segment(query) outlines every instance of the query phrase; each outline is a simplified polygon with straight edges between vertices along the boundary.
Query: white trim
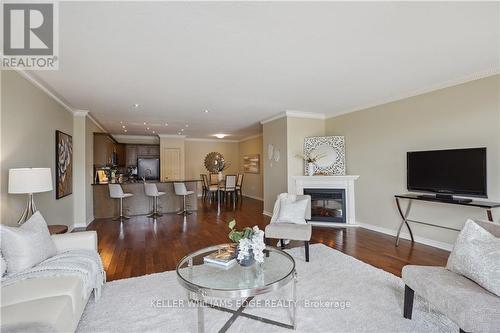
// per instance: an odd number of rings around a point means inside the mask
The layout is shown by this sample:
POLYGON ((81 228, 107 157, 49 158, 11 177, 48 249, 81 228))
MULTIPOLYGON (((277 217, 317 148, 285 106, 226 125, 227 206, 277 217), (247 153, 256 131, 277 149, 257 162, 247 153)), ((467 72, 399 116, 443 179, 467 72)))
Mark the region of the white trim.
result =
POLYGON ((89 111, 85 110, 74 110, 73 113, 74 116, 77 117, 86 117, 88 115, 89 111))
POLYGON ((94 215, 92 215, 92 216, 88 218, 86 222, 86 226, 87 226, 95 220, 94 215))
POLYGON ((17 69, 16 71, 23 77, 39 88, 58 103, 65 109, 69 112, 73 114, 74 112, 73 108, 65 102, 64 102, 62 98, 58 96, 35 77, 31 74, 27 72, 24 70, 17 69))
POLYGON ((240 142, 238 140, 222 139, 203 138, 186 138, 185 141, 189 141, 208 142, 215 142, 232 143, 236 143, 240 142))
POLYGON ((244 194, 242 195, 245 197, 246 197, 257 200, 262 201, 263 201, 263 198, 255 196, 244 194))
POLYGON ((177 138, 179 139, 186 138, 186 135, 169 134, 158 134, 158 137, 163 138, 177 138))
POLYGON ((87 116, 99 129, 106 133, 108 133, 108 132, 94 117, 89 113, 88 112, 87 116))
MULTIPOLYGON (((414 235, 415 242, 434 247, 449 251, 453 250, 453 244, 437 241, 430 239, 414 235)), ((396 237, 397 233, 397 230, 387 228, 369 224, 363 223, 358 223, 358 225, 366 229, 382 233, 396 237)), ((405 232, 401 232, 400 238, 410 240, 411 238, 409 234, 405 232)))
POLYGON ((484 78, 495 75, 500 74, 500 68, 492 68, 492 69, 481 71, 452 80, 446 81, 439 84, 432 85, 426 88, 419 89, 390 97, 386 98, 363 105, 360 105, 347 109, 335 113, 335 115, 330 115, 325 119, 330 119, 345 114, 360 111, 382 105, 416 96, 446 88, 462 84, 484 78))
POLYGON ((72 232, 74 229, 79 228, 85 228, 89 225, 87 224, 88 225, 84 224, 73 224, 72 228, 69 228, 71 229, 67 232, 72 232))
POLYGON ((263 120, 259 123, 263 124, 285 117, 303 118, 314 119, 321 119, 323 120, 327 118, 326 114, 321 113, 307 112, 301 111, 287 110, 271 117, 263 120))
POLYGON ((272 217, 273 214, 264 210, 262 213, 262 214, 267 216, 272 217))

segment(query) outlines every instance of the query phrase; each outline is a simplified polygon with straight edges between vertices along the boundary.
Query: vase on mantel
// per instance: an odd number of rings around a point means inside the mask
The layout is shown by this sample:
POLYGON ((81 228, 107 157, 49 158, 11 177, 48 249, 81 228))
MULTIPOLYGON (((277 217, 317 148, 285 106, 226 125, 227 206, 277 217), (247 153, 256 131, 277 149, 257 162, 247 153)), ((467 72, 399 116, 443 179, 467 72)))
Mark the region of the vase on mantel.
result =
POLYGON ((308 176, 313 176, 315 173, 315 164, 311 162, 312 163, 308 163, 308 176))

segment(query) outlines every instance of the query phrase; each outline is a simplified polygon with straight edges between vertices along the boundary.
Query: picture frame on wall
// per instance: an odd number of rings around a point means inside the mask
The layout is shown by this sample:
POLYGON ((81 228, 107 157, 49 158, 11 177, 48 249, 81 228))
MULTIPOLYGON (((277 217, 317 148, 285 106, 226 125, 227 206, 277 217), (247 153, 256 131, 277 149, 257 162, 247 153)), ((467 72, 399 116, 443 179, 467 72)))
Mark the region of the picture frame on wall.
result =
POLYGON ((260 174, 260 155, 258 154, 252 154, 248 155, 243 156, 243 171, 246 173, 260 174))
POLYGON ((56 129, 56 138, 55 142, 56 150, 56 200, 72 194, 72 179, 73 157, 73 153, 72 136, 56 129))

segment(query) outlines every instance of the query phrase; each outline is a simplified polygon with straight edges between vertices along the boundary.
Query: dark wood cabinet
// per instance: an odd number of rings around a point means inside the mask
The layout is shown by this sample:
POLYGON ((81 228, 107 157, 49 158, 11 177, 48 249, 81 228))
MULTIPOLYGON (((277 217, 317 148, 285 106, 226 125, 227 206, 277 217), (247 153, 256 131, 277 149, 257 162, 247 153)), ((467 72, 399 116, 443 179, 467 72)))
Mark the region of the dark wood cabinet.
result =
POLYGON ((137 146, 135 145, 126 145, 126 166, 136 166, 137 164, 137 146))
POLYGON ((114 140, 109 134, 105 133, 94 133, 94 165, 99 166, 107 166, 112 165, 114 161, 116 165, 121 166, 125 166, 126 160, 125 145, 119 143, 114 140), (114 160, 113 155, 116 159, 114 160))
POLYGON ((125 149, 126 153, 126 166, 137 166, 137 159, 140 157, 159 157, 160 153, 160 145, 152 145, 136 144, 138 145, 127 144, 125 149))

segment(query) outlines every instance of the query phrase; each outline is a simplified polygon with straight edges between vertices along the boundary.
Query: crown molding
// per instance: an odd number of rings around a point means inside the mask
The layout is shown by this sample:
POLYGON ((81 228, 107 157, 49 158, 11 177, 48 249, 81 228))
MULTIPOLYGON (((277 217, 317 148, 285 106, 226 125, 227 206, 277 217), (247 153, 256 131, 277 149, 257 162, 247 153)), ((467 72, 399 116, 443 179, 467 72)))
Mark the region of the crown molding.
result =
POLYGON ((15 69, 15 71, 34 85, 40 89, 62 106, 64 109, 73 114, 74 114, 74 109, 68 104, 60 97, 58 96, 46 86, 47 85, 41 82, 35 77, 31 74, 24 70, 19 69, 15 69))
POLYGON ((287 110, 285 111, 280 113, 276 115, 269 118, 265 119, 260 122, 262 125, 281 118, 286 117, 298 118, 315 119, 319 119, 323 120, 327 118, 326 114, 320 113, 308 112, 291 110, 287 110))
POLYGON ((104 132, 108 133, 108 131, 93 117, 90 113, 89 111, 87 114, 87 116, 98 128, 104 132))
POLYGON ((137 142, 137 144, 158 144, 159 142, 159 137, 157 136, 137 135, 119 134, 111 134, 111 135, 117 142, 122 143, 126 143, 134 144, 131 142, 137 142))
POLYGON ((239 141, 239 142, 243 142, 246 141, 260 137, 261 137, 264 135, 261 133, 258 134, 249 136, 244 138, 240 140, 239 141))
POLYGON ((443 89, 451 87, 496 75, 500 74, 500 68, 493 68, 487 70, 476 72, 472 74, 461 77, 456 79, 450 80, 421 89, 416 90, 376 101, 368 104, 356 106, 342 111, 335 114, 326 118, 329 119, 334 118, 342 115, 363 110, 409 98, 424 94, 443 89))
POLYGON ((159 134, 157 135, 161 138, 170 138, 185 139, 186 137, 186 135, 167 134, 159 134))
POLYGON ((76 117, 85 117, 89 115, 89 111, 85 110, 73 110, 73 115, 76 117))
POLYGON ((185 141, 204 142, 210 142, 229 143, 236 143, 241 142, 237 140, 225 139, 220 139, 202 138, 186 138, 185 141))

